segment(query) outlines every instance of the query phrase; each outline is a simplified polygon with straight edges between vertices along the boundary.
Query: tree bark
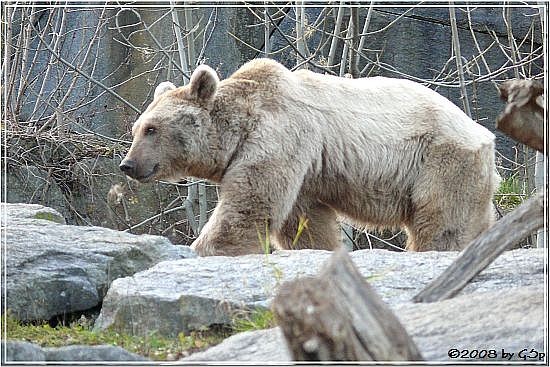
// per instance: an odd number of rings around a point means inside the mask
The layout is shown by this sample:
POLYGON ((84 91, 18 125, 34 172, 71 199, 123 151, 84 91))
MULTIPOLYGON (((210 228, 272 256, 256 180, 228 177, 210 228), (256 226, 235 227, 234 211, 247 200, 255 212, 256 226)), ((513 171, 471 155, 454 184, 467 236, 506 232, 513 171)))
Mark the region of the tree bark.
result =
POLYGON ((396 361, 423 360, 418 349, 397 318, 359 273, 345 249, 341 248, 335 252, 317 277, 301 278, 282 285, 273 303, 274 312, 284 334, 295 361, 396 361))
POLYGON ((504 251, 544 225, 544 197, 542 191, 521 205, 471 242, 458 259, 454 262, 435 280, 412 299, 416 302, 433 302, 451 298, 461 290, 478 274, 483 270, 504 251))

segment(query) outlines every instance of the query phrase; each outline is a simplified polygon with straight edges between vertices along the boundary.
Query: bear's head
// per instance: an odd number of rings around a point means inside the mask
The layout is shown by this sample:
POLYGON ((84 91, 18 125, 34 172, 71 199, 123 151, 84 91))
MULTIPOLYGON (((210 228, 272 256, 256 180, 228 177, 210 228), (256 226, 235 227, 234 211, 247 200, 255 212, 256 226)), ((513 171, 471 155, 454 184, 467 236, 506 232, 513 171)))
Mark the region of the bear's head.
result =
POLYGON ((215 158, 209 155, 214 137, 212 135, 210 112, 219 81, 215 71, 205 65, 200 65, 191 76, 189 85, 177 88, 171 82, 163 82, 155 89, 153 101, 133 125, 132 130, 133 139, 131 147, 119 167, 127 175, 141 182, 149 182, 155 180, 163 179, 176 182, 187 176, 194 176, 207 178, 216 165, 215 158))

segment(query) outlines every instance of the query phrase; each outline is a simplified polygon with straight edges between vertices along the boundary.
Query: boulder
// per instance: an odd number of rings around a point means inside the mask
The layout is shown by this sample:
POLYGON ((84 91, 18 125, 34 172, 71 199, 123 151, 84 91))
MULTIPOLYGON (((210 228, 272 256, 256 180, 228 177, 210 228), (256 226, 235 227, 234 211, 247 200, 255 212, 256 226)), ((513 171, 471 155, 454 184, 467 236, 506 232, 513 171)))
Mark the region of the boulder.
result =
POLYGON ((27 342, 9 340, 4 343, 6 352, 5 357, 5 362, 21 362, 54 361, 103 361, 107 362, 112 361, 144 361, 149 360, 142 356, 129 352, 122 348, 116 346, 106 345, 86 346, 88 345, 73 345, 61 347, 53 347, 43 348, 35 344, 27 342))
POLYGON ((396 313, 420 349, 425 359, 438 361, 450 359, 463 362, 480 361, 474 350, 494 350, 498 353, 494 358, 487 356, 486 360, 506 360, 501 352, 514 353, 513 360, 520 360, 519 352, 524 349, 534 349, 539 352, 544 352, 544 339, 545 331, 544 314, 545 306, 543 280, 535 286, 514 288, 513 283, 500 290, 459 296, 453 299, 433 303, 401 305, 395 308, 396 313), (451 349, 458 349, 462 354, 465 349, 469 351, 467 358, 456 358, 451 349))
POLYGON ((66 224, 65 218, 55 209, 37 204, 2 204, 2 210, 6 212, 6 225, 21 225, 25 224, 40 225, 66 224))
POLYGON ((37 345, 29 342, 21 341, 8 340, 3 343, 2 364, 6 362, 17 361, 21 362, 28 361, 45 361, 45 354, 43 350, 37 345))
POLYGON ((44 348, 46 359, 46 361, 147 361, 148 359, 142 356, 129 352, 121 347, 109 345, 98 345, 94 346, 80 345, 72 345, 68 346, 53 348, 44 348))
POLYGON ((6 297, 5 302, 12 315, 21 320, 47 320, 57 315, 63 315, 92 308, 100 304, 111 282, 117 278, 127 276, 146 269, 161 261, 195 256, 194 252, 187 247, 173 245, 164 237, 147 235, 135 235, 103 228, 64 225, 61 215, 53 210, 39 205, 15 204, 3 204, 3 210, 8 221, 4 223, 6 239, 6 297))
POLYGON ((288 362, 293 360, 281 330, 278 326, 270 329, 242 332, 229 337, 219 344, 204 351, 194 353, 187 357, 180 359, 181 362, 205 362, 220 361, 243 362, 288 362))
MULTIPOLYGON (((300 276, 315 275, 331 253, 327 251, 313 250, 280 251, 270 255, 250 255, 238 257, 204 257, 162 262, 147 270, 113 282, 104 300, 102 310, 95 324, 95 329, 105 329, 110 327, 123 332, 144 335, 154 332, 168 336, 176 336, 180 332, 187 332, 219 324, 230 324, 236 312, 257 307, 269 307, 280 283, 300 276)), ((360 271, 384 300, 393 307, 411 302, 411 298, 442 272, 458 256, 458 252, 396 252, 377 249, 351 252, 351 256, 360 271)), ((488 268, 479 275, 461 293, 467 294, 509 289, 509 288, 542 284, 544 276, 544 249, 520 249, 504 253, 488 268)))
MULTIPOLYGON (((426 361, 486 362, 497 361, 516 360, 524 361, 523 357, 529 355, 534 358, 526 360, 533 362, 539 359, 544 351, 544 287, 540 286, 485 292, 478 292, 431 304, 415 304, 409 303, 394 305, 393 309, 415 343, 426 361), (459 358, 463 354, 467 354, 468 358, 459 358), (486 357, 479 358, 480 354, 486 357)), ((214 361, 279 362, 287 362, 292 360, 283 335, 279 327, 271 329, 240 333, 228 338, 221 343, 202 352, 198 352, 180 360, 182 362, 214 361)))

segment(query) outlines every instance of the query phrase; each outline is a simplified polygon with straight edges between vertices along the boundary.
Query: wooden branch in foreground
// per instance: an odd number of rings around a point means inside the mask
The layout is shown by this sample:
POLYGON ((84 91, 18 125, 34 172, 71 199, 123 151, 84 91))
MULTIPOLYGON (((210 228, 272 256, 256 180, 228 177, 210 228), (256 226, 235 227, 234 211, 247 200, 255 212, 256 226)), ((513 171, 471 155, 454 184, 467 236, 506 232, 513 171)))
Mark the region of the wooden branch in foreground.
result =
POLYGON ((522 204, 472 241, 459 257, 435 280, 412 299, 416 302, 433 302, 451 298, 461 290, 478 274, 483 270, 503 252, 544 225, 544 199, 542 191, 522 204))
POLYGON ((543 102, 544 104, 542 95, 544 91, 542 84, 534 80, 510 80, 503 83, 499 86, 500 94, 502 99, 508 102, 503 113, 497 118, 496 127, 503 132, 517 141, 537 150, 544 153, 543 102))
POLYGON ((300 278, 282 285, 273 303, 273 310, 295 361, 398 361, 423 360, 418 349, 397 318, 359 273, 345 249, 341 248, 335 252, 317 277, 300 278))

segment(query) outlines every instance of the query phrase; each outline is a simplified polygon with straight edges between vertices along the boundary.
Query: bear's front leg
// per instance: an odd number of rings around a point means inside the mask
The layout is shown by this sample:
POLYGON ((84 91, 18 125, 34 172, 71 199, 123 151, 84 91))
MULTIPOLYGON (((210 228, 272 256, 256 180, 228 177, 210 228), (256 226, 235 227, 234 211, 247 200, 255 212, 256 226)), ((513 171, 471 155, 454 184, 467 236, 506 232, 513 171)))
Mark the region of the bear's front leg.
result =
POLYGON ((258 253, 264 253, 266 250, 265 235, 266 221, 268 221, 267 214, 250 208, 238 207, 232 204, 241 204, 248 205, 246 201, 242 202, 228 203, 222 199, 216 207, 209 220, 202 230, 199 236, 190 247, 200 256, 237 256, 258 253))
POLYGON ((235 256, 247 254, 264 253, 269 250, 265 248, 268 244, 266 238, 266 233, 277 233, 281 228, 296 202, 306 170, 299 161, 278 162, 271 159, 260 162, 244 164, 240 166, 238 171, 229 172, 222 181, 220 199, 212 215, 199 236, 191 246, 200 256, 220 255, 235 256), (289 176, 289 171, 294 174, 289 176))

